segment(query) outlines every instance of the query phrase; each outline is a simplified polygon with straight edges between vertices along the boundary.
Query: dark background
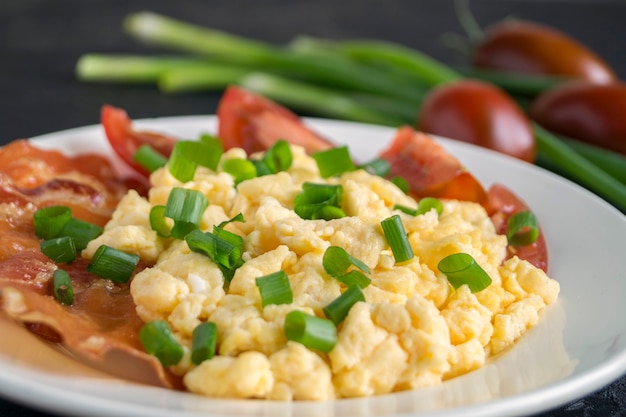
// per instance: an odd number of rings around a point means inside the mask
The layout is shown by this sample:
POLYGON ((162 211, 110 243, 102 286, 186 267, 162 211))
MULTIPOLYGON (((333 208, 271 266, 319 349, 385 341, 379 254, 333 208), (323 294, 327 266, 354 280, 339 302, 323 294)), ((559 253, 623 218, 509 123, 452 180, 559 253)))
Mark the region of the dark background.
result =
MULTIPOLYGON (((126 38, 121 29, 122 18, 129 12, 151 10, 193 22, 276 43, 285 43, 298 33, 331 38, 378 38, 401 43, 418 49, 449 64, 462 65, 464 59, 442 46, 440 36, 447 32, 463 33, 454 13, 452 0, 269 0, 265 1, 207 0, 0 0, 0 144, 16 139, 99 122, 100 107, 106 102, 126 109, 132 118, 214 113, 220 94, 210 93, 162 96, 154 87, 93 84, 81 84, 74 78, 74 65, 81 54, 91 52, 131 52, 150 53, 155 51, 126 38)), ((626 78, 626 1, 548 0, 543 1, 471 0, 471 8, 478 21, 483 27, 510 15, 546 23, 556 27, 585 43, 608 61, 622 78, 626 78)), ((626 377, 598 392, 540 416, 546 417, 569 416, 609 417, 626 416, 626 377)), ((0 399, 0 417, 43 417, 47 414, 0 399)))

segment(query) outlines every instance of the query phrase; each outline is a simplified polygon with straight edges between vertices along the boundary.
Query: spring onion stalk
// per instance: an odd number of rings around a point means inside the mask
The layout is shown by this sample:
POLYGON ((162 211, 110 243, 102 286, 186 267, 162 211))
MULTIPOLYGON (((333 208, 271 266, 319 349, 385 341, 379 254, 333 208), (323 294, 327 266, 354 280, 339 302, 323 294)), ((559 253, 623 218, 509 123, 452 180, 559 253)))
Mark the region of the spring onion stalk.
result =
POLYGON ((308 348, 327 353, 333 348, 337 340, 337 333, 335 325, 332 321, 307 314, 301 311, 295 310, 287 314, 285 318, 284 327, 285 334, 288 340, 294 341, 300 343, 308 348))
POLYGON ((70 263, 76 259, 76 248, 72 238, 68 236, 63 236, 42 241, 40 244, 40 249, 42 253, 56 263, 70 263))
POLYGON ((120 283, 125 283, 129 281, 140 259, 138 255, 124 252, 106 245, 101 245, 96 251, 93 257, 87 266, 87 271, 106 279, 120 283))
POLYGON ((447 256, 440 260, 438 264, 438 269, 445 274, 452 286, 457 289, 463 285, 467 285, 472 293, 479 292, 488 287, 492 281, 490 277, 474 259, 472 256, 466 253, 456 253, 447 256))
POLYGON ((203 214, 209 203, 207 197, 200 191, 178 187, 171 189, 163 214, 174 221, 174 225, 170 232, 173 237, 181 239, 188 233, 197 228, 200 223, 203 214))
POLYGON ((36 210, 33 216, 35 234, 42 239, 51 239, 57 237, 67 222, 72 218, 71 209, 66 206, 49 206, 36 210))
POLYGON ((163 320, 154 320, 143 325, 139 332, 139 338, 146 352, 156 357, 160 361, 163 366, 170 366, 178 364, 184 356, 184 351, 182 347, 176 339, 168 323, 163 320))
POLYGON ((581 155, 593 163, 598 167, 626 186, 626 156, 610 150, 559 135, 558 138, 564 142, 581 155))
POLYGON ((316 162, 321 178, 328 178, 334 176, 340 175, 345 172, 354 171, 356 168, 353 162, 347 146, 339 146, 332 148, 312 153, 312 157, 316 162))
POLYGON ((164 166, 167 162, 167 158, 153 148, 147 144, 142 144, 138 149, 133 156, 134 161, 139 164, 151 173, 164 166))
POLYGON ((192 335, 192 344, 191 361, 196 365, 198 365, 204 361, 211 359, 215 355, 217 343, 217 327, 215 323, 211 322, 203 322, 194 328, 192 335))
POLYGON ((289 279, 286 273, 282 270, 255 279, 256 286, 258 287, 263 307, 270 305, 291 304, 293 301, 293 295, 289 279))
POLYGON ((151 44, 201 56, 214 58, 228 64, 246 65, 265 71, 277 71, 281 73, 289 73, 316 83, 388 96, 396 96, 411 100, 424 95, 424 86, 411 85, 389 78, 383 71, 365 67, 339 55, 322 57, 323 56, 294 54, 283 48, 209 28, 199 26, 150 12, 140 12, 127 16, 124 25, 126 31, 130 36, 151 44))
POLYGON ((388 102, 392 100, 362 95, 360 99, 351 97, 347 93, 317 85, 289 79, 266 73, 255 72, 239 80, 238 84, 244 88, 301 111, 313 112, 322 116, 338 118, 360 122, 371 123, 396 127, 409 122, 415 117, 414 110, 415 104, 398 105, 394 100, 393 108, 388 102), (405 113, 404 117, 396 115, 401 111, 405 113))
POLYGON ((97 82, 138 83, 156 83, 166 72, 177 69, 202 66, 204 60, 194 57, 156 56, 124 55, 120 54, 85 54, 78 59, 75 71, 77 78, 82 81, 97 82))
POLYGON ((56 269, 53 274, 53 294, 56 300, 58 300, 61 304, 66 305, 72 305, 74 301, 74 295, 72 283, 69 274, 65 271, 61 269, 56 269))
POLYGON ((584 157, 579 154, 559 138, 537 124, 533 122, 533 128, 540 157, 550 165, 564 173, 565 175, 596 193, 621 208, 626 210, 626 186, 584 157))
POLYGON ((290 45, 291 49, 301 52, 329 49, 350 59, 360 62, 379 65, 384 64, 398 71, 402 70, 415 79, 431 87, 447 82, 456 80, 462 77, 459 73, 429 56, 414 49, 390 42, 374 40, 320 41, 306 36, 294 40, 290 45))
POLYGON ((385 237, 392 251, 394 258, 397 263, 405 262, 412 259, 414 255, 412 248, 409 242, 408 237, 401 219, 400 215, 394 215, 383 220, 381 224, 385 237))
POLYGON ((508 243, 514 246, 525 246, 535 242, 539 235, 539 229, 537 220, 534 214, 529 211, 522 211, 514 214, 509 218, 507 229, 507 235, 508 243))
POLYGON ((88 243, 103 233, 103 227, 75 218, 71 218, 63 227, 59 234, 61 236, 67 236, 72 238, 77 252, 79 252, 86 248, 88 243))
POLYGON ((210 90, 220 90, 231 84, 239 83, 240 80, 250 74, 251 70, 237 66, 211 62, 205 62, 197 64, 171 69, 162 73, 162 74, 157 80, 157 85, 160 90, 166 93, 177 93, 210 90))
POLYGON ((337 326, 345 319, 353 305, 360 301, 365 303, 365 296, 358 285, 351 286, 338 297, 323 308, 324 315, 337 326))
POLYGON ((525 74, 514 74, 509 72, 471 68, 466 70, 462 71, 465 77, 479 79, 485 81, 500 87, 510 93, 533 97, 564 82, 568 78, 529 75, 525 74))

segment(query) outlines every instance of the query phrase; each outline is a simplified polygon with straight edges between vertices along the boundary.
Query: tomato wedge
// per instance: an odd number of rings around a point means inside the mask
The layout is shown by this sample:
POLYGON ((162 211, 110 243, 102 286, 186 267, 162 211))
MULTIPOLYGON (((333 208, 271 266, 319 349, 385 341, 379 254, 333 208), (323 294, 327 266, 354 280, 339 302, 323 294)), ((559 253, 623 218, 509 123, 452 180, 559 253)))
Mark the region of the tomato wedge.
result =
POLYGON ((149 176, 149 172, 144 168, 135 162, 133 158, 138 148, 143 144, 147 144, 168 158, 177 139, 159 133, 135 130, 132 126, 132 121, 128 116, 125 110, 109 105, 103 105, 101 112, 101 122, 108 140, 115 153, 127 164, 136 171, 144 176, 149 176))
POLYGON ((428 196, 478 202, 482 204, 486 201, 486 192, 478 180, 463 167, 461 163, 430 136, 426 134, 415 130, 408 126, 399 128, 389 147, 380 154, 381 158, 389 162, 391 166, 391 177, 399 176, 404 178, 409 182, 411 193, 418 197, 428 196))
POLYGON ((242 148, 249 153, 266 150, 276 141, 280 139, 286 140, 292 144, 303 146, 309 153, 333 147, 332 143, 305 125, 300 117, 286 108, 266 98, 235 86, 231 86, 226 89, 218 106, 217 113, 219 122, 218 134, 226 149, 237 147, 242 148))
MULTIPOLYGON (((507 230, 508 219, 514 214, 521 211, 529 210, 529 206, 525 202, 506 187, 500 184, 493 184, 488 191, 488 211, 495 226, 498 233, 505 234, 507 230)), ((535 266, 547 272, 548 266, 548 252, 543 232, 540 227, 539 236, 535 242, 529 245, 513 247, 510 244, 507 250, 509 257, 515 255, 531 263, 535 266)))

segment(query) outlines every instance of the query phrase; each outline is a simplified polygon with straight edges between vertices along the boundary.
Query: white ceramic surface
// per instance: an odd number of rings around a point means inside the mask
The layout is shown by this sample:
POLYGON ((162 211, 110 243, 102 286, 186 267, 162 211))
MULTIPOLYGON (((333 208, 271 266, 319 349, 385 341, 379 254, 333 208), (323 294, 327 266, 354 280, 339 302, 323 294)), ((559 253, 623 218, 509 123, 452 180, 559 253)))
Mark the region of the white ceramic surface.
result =
MULTIPOLYGON (((218 400, 136 384, 109 376, 72 359, 11 323, 0 321, 0 395, 34 407, 66 415, 114 417, 265 416, 269 417, 358 416, 511 416, 526 415, 550 409, 595 391, 626 373, 626 255, 626 216, 582 188, 543 170, 477 147, 442 139, 443 146, 455 155, 486 185, 496 182, 505 184, 525 200, 537 215, 547 236, 550 256, 550 275, 561 283, 560 300, 545 311, 540 322, 513 348, 480 369, 432 388, 364 399, 355 399, 318 403, 280 403, 264 401, 218 400)), ((364 161, 372 157, 394 136, 391 129, 352 123, 315 119, 306 120, 319 131, 339 143, 347 143, 356 157, 364 161)), ((62 149, 68 152, 96 151, 110 153, 100 127, 94 126, 49 134, 36 139, 41 146, 62 149)), ((185 138, 195 138, 199 132, 215 132, 216 120, 208 115, 136 121, 136 127, 166 132, 185 138)))

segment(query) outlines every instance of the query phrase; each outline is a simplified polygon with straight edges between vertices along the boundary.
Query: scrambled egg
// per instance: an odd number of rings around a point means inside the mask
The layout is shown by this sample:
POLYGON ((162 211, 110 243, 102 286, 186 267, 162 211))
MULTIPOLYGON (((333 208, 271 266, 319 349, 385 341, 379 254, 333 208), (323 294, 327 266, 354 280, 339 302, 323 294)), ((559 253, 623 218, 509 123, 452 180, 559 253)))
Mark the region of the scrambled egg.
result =
MULTIPOLYGON (((539 318, 540 310, 557 299, 560 286, 541 270, 516 257, 505 260, 507 238, 497 234, 484 209, 475 202, 445 201, 441 216, 434 210, 415 217, 393 209, 395 204, 416 208, 417 202, 388 181, 359 169, 331 179, 321 179, 316 163, 303 149, 292 145, 293 163, 289 170, 244 181, 236 185, 231 174, 199 167, 192 182, 180 183, 164 167, 152 174, 150 196, 145 199, 132 190, 123 198, 103 234, 87 246, 82 256, 90 258, 102 243, 139 256, 150 266, 135 275, 130 290, 143 321, 166 320, 186 352, 181 362, 170 369, 181 375, 188 390, 208 396, 284 400, 319 400, 376 395, 432 385, 482 366, 487 359, 515 343, 539 318), (152 206, 164 204, 174 186, 200 190, 210 200, 199 227, 204 232, 242 212, 246 222, 233 222, 224 227, 244 238, 244 262, 227 286, 222 271, 205 255, 191 251, 185 241, 159 237, 150 227, 149 213, 152 206), (292 309, 323 317, 322 309, 344 291, 346 286, 324 272, 322 257, 328 246, 339 246, 370 268, 371 284, 363 289, 366 302, 357 302, 337 329, 337 343, 327 354, 312 350, 285 337, 284 318, 292 309), (340 184, 343 188, 342 208, 348 216, 332 220, 304 220, 293 211, 293 201, 305 182, 340 184), (473 294, 466 284, 455 290, 436 266, 444 256, 461 252, 470 254, 492 278, 491 286, 473 294), (293 293, 293 303, 263 306, 255 278, 281 270, 287 272, 293 293), (415 255, 410 261, 396 264, 379 222, 395 214, 400 215, 415 255), (216 323, 218 330, 217 352, 213 358, 195 366, 190 359, 192 331, 203 321, 216 323)), ((221 160, 247 157, 241 149, 226 151, 221 160)))

